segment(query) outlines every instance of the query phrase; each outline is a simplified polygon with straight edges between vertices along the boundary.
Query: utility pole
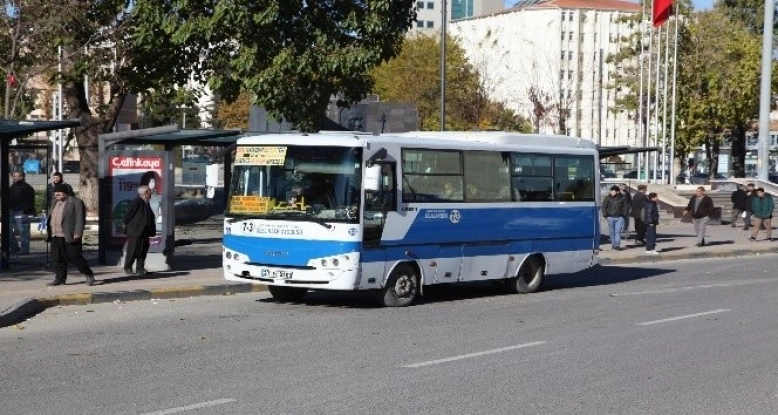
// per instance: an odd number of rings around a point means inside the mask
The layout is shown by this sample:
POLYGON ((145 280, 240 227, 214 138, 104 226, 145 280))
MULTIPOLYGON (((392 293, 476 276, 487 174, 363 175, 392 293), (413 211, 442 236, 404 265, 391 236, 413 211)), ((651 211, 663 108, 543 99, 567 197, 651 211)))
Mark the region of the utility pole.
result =
POLYGON ((442 9, 441 14, 442 18, 441 41, 440 79, 441 77, 440 86, 440 108, 440 130, 445 132, 445 116, 446 80, 446 43, 447 11, 447 0, 442 0, 442 9))
POLYGON ((769 118, 771 107, 771 76, 772 54, 773 50, 772 39, 774 12, 774 0, 765 0, 765 5, 763 31, 762 65, 760 91, 759 132, 759 146, 757 164, 758 178, 763 181, 768 182, 769 176, 769 162, 770 122, 769 118))

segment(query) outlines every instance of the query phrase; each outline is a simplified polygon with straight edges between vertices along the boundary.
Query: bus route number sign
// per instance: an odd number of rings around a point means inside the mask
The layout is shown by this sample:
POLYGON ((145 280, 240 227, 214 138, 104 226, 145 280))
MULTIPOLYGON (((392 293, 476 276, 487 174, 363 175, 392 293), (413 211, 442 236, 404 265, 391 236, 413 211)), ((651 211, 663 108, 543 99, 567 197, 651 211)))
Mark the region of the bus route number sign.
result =
POLYGON ((283 146, 240 146, 236 148, 234 165, 247 165, 270 166, 284 166, 287 147, 283 146))

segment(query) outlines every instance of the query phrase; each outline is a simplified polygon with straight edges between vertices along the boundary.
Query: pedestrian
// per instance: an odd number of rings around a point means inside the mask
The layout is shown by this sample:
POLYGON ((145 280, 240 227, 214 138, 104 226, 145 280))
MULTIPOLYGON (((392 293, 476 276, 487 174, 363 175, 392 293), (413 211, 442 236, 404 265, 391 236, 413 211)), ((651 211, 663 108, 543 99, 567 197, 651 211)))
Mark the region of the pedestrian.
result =
POLYGON ((761 226, 764 225, 766 232, 766 240, 771 241, 771 220, 774 207, 774 202, 772 196, 768 194, 766 194, 764 188, 761 187, 756 189, 756 197, 753 198, 752 203, 752 225, 753 229, 748 239, 751 241, 755 241, 761 226))
POLYGON ((750 229, 752 220, 752 208, 753 200, 756 196, 755 187, 753 183, 747 183, 746 189, 745 210, 746 214, 744 218, 744 226, 743 230, 747 231, 750 229))
POLYGON ((68 194, 68 188, 61 184, 56 184, 53 189, 54 202, 50 208, 50 214, 47 221, 47 240, 51 245, 51 250, 55 279, 46 285, 53 286, 58 286, 66 283, 68 267, 68 262, 73 263, 86 278, 86 284, 91 287, 95 282, 94 275, 82 253, 83 232, 85 227, 86 217, 86 209, 82 200, 68 194))
POLYGON ((46 207, 48 207, 54 202, 53 191, 54 186, 58 184, 64 185, 67 190, 67 194, 70 196, 75 196, 72 188, 69 184, 65 183, 63 177, 62 173, 58 172, 54 172, 51 177, 52 177, 52 181, 47 187, 46 207))
POLYGON ((623 228, 622 232, 625 233, 625 237, 629 237, 629 226, 630 210, 632 199, 629 189, 625 183, 621 183, 619 186, 621 192, 624 197, 625 201, 624 222, 623 228))
POLYGON ((655 255, 659 253, 656 250, 656 231, 659 221, 659 210, 657 204, 658 198, 657 193, 653 192, 648 194, 646 204, 642 211, 642 220, 646 228, 645 233, 645 239, 646 253, 650 255, 655 255))
POLYGON ((149 202, 151 198, 151 189, 146 185, 142 185, 138 187, 138 197, 133 200, 129 206, 124 218, 123 223, 124 232, 127 237, 127 247, 124 264, 124 272, 128 275, 144 275, 148 273, 145 269, 145 260, 150 246, 150 242, 149 238, 155 236, 156 232, 155 216, 150 206, 149 202), (136 266, 135 272, 133 272, 133 262, 136 266))
POLYGON ((627 210, 626 201, 618 185, 613 185, 610 189, 609 194, 604 197, 601 208, 602 215, 606 220, 608 224, 610 239, 613 250, 617 251, 621 251, 620 243, 625 214, 627 210))
POLYGON ((705 245, 705 237, 707 226, 714 211, 713 203, 711 198, 705 194, 705 189, 703 186, 699 186, 696 190, 694 195, 690 199, 686 209, 684 211, 684 215, 689 214, 691 215, 697 239, 696 246, 701 247, 705 245))
POLYGON ((11 252, 24 255, 29 254, 30 234, 30 219, 35 216, 36 212, 35 207, 35 191, 25 180, 26 176, 23 171, 16 171, 11 174, 13 183, 9 189, 9 199, 8 203, 10 215, 11 232, 9 232, 9 236, 11 252), (20 241, 16 240, 15 234, 19 235, 20 241))
MULTIPOLYGON (((746 200, 748 196, 745 190, 739 187, 731 193, 732 210, 731 223, 731 227, 736 227, 737 218, 742 216, 746 210, 746 200)), ((745 225, 745 219, 744 222, 745 225)))
POLYGON ((637 191, 632 198, 630 209, 630 215, 634 220, 634 225, 636 234, 635 241, 637 245, 646 245, 645 239, 646 229, 645 224, 642 218, 644 208, 648 202, 648 199, 646 195, 647 191, 647 184, 639 184, 637 187, 637 191))

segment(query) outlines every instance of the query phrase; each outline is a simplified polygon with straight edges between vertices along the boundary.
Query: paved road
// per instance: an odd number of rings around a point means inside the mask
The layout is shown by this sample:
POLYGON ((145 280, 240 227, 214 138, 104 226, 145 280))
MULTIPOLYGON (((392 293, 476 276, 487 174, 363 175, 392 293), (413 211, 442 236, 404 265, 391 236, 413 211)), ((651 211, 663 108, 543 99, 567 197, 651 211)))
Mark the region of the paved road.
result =
POLYGON ((272 302, 266 293, 53 308, 18 327, 0 328, 0 400, 5 414, 59 413, 100 414, 607 414, 778 414, 775 357, 778 280, 773 273, 775 256, 740 259, 681 260, 668 263, 597 268, 578 275, 552 278, 547 291, 531 295, 502 295, 489 286, 439 287, 414 308, 376 308, 368 297, 328 293, 311 294, 304 305, 272 302))

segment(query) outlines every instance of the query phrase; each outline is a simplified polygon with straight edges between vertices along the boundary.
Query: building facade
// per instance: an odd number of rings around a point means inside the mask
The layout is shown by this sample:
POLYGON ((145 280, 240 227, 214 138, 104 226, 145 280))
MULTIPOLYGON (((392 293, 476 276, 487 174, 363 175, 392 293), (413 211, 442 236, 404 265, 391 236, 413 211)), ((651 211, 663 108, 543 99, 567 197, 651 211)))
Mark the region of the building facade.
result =
POLYGON ((449 33, 458 38, 470 61, 481 75, 484 88, 489 96, 532 120, 540 133, 558 133, 590 139, 603 146, 624 145, 641 146, 635 115, 613 111, 618 92, 608 86, 616 69, 615 65, 607 62, 607 57, 619 51, 622 37, 628 36, 635 30, 623 18, 640 12, 641 6, 637 3, 618 0, 524 0, 513 7, 490 15, 451 22, 449 33))
MULTIPOLYGON (((447 11, 446 16, 448 17, 447 22, 495 13, 504 9, 504 5, 503 0, 447 0, 446 5, 447 11)), ((417 20, 411 31, 435 32, 441 30, 443 18, 442 12, 443 0, 427 0, 425 1, 417 1, 415 5, 417 13, 417 20)))

